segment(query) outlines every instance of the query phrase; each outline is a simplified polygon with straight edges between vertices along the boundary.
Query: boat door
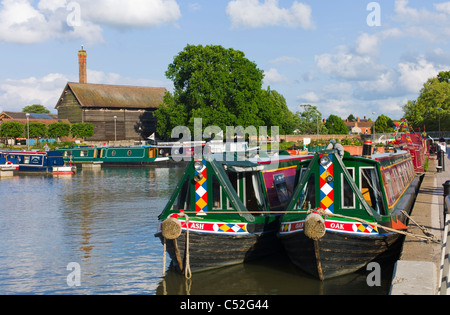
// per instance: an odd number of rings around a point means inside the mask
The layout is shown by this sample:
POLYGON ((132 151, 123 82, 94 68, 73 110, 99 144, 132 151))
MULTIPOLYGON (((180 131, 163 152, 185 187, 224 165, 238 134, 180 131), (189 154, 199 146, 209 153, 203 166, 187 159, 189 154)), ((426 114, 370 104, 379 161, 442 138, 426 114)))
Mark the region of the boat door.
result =
POLYGON ((98 148, 94 150, 94 156, 92 157, 97 158, 102 158, 103 156, 103 149, 98 148))

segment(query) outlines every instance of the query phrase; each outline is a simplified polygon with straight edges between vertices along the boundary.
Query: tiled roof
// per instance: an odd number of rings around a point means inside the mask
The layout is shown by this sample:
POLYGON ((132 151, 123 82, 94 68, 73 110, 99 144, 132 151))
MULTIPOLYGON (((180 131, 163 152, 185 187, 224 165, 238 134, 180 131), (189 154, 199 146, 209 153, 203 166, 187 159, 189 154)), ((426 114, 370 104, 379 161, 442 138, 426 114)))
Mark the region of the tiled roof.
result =
POLYGON ((77 99, 81 107, 102 108, 124 108, 143 109, 152 108, 156 109, 163 102, 163 98, 167 90, 164 88, 140 87, 132 86, 94 84, 86 84, 69 82, 64 90, 63 94, 58 102, 56 109, 60 106, 62 100, 67 89, 71 90, 77 99))

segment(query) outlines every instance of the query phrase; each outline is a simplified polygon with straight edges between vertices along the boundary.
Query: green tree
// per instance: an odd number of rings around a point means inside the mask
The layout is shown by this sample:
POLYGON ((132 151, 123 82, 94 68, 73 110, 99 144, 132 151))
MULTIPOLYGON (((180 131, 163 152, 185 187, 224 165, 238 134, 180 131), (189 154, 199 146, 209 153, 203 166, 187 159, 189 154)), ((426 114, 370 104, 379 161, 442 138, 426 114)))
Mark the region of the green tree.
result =
POLYGON ((393 132, 394 123, 393 122, 390 118, 382 114, 377 118, 377 119, 374 124, 376 133, 389 133, 393 132))
MULTIPOLYGON (((0 124, 0 136, 8 138, 8 137, 15 138, 21 137, 24 135, 25 125, 21 123, 17 122, 3 122, 5 123, 0 124)), ((7 140, 6 138, 6 142, 7 144, 7 140)))
POLYGON ((328 134, 348 134, 349 132, 347 127, 344 121, 339 117, 335 115, 330 115, 325 124, 326 127, 328 131, 328 134))
MULTIPOLYGON (((48 133, 48 129, 46 125, 43 123, 31 122, 33 123, 29 123, 29 137, 37 139, 46 137, 48 133)), ((27 132, 28 134, 28 129, 27 132)), ((38 142, 37 140, 36 143, 38 142)))
POLYGON ((94 134, 94 127, 92 123, 73 123, 71 127, 71 133, 73 137, 78 138, 89 138, 93 136, 94 134))
POLYGON ((49 124, 48 129, 48 136, 52 138, 55 138, 66 137, 70 135, 70 124, 66 123, 58 122, 59 123, 55 123, 49 124))
POLYGON ((249 61, 241 50, 227 49, 217 45, 201 46, 187 45, 174 59, 166 72, 166 77, 174 82, 174 93, 165 97, 166 104, 161 107, 154 113, 158 120, 158 133, 169 135, 172 129, 177 126, 188 126, 193 132, 194 118, 202 118, 204 127, 211 125, 216 125, 225 131, 227 126, 241 126, 246 127, 252 125, 256 127, 264 123, 259 117, 259 110, 261 106, 261 94, 263 71, 257 68, 255 63, 249 61))
POLYGON ((414 128, 422 128, 425 126, 427 130, 438 130, 439 118, 440 115, 441 126, 441 130, 450 130, 450 82, 449 84, 450 72, 439 72, 437 77, 428 79, 421 90, 419 97, 415 100, 409 101, 404 105, 403 109, 405 113, 405 117, 414 128))
POLYGON ((279 130, 281 134, 292 134, 297 126, 300 125, 300 121, 299 117, 291 112, 287 106, 285 98, 275 90, 271 90, 270 87, 266 90, 262 90, 262 100, 260 103, 259 116, 265 124, 267 126, 278 126, 281 128, 279 130))
POLYGON ((32 104, 34 105, 27 106, 22 109, 22 112, 28 113, 32 113, 47 114, 51 112, 45 107, 45 106, 37 104, 32 104))
POLYGON ((327 134, 327 130, 322 121, 322 114, 318 111, 317 107, 309 104, 304 104, 299 106, 304 110, 301 112, 297 112, 296 114, 298 118, 298 123, 297 128, 300 134, 304 134, 308 135, 313 134, 327 134))

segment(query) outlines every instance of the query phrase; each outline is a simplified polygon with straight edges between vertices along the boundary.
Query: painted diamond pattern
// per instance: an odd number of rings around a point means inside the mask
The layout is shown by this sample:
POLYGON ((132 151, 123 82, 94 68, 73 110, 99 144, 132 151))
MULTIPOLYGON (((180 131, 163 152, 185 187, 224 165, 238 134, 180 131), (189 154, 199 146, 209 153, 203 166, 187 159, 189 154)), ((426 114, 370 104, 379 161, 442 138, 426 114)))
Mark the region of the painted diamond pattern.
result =
MULTIPOLYGON (((327 155, 330 159, 330 163, 324 166, 320 164, 320 189, 321 207, 334 213, 334 191, 333 182, 328 183, 327 179, 329 176, 333 176, 333 155, 327 155)), ((321 157, 324 155, 320 156, 321 157)))
MULTIPOLYGON (((204 177, 196 183, 195 186, 195 198, 196 202, 195 206, 197 214, 200 215, 206 215, 207 211, 207 169, 205 166, 199 171, 195 171, 195 175, 201 174, 204 177)), ((206 161, 205 160, 201 160, 204 165, 206 165, 206 161)))

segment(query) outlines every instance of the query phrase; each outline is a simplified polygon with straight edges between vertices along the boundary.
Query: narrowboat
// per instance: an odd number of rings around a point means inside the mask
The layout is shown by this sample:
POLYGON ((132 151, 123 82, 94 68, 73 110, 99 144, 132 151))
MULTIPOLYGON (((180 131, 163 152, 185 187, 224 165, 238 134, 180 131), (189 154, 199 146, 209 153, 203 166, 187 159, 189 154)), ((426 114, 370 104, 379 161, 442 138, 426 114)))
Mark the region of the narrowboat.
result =
POLYGON ((18 160, 7 155, 3 156, 0 153, 0 171, 15 171, 19 169, 19 162, 18 160))
POLYGON ((400 151, 371 155, 371 145, 364 147, 364 156, 352 156, 347 152, 340 152, 334 149, 317 152, 312 159, 302 162, 300 179, 283 217, 278 236, 292 262, 305 272, 321 280, 352 273, 362 268, 372 261, 394 258, 400 251, 405 236, 398 232, 407 229, 407 215, 412 209, 420 182, 420 178, 415 172, 411 156, 408 151, 400 151))
POLYGON ((100 163, 104 166, 130 166, 165 165, 171 161, 172 151, 182 160, 190 159, 193 154, 193 148, 190 146, 180 146, 173 150, 173 146, 159 145, 146 145, 142 146, 83 146, 57 149, 63 153, 65 161, 78 165, 86 163, 100 163))
MULTIPOLYGON (((293 193, 299 170, 300 161, 307 156, 297 157, 286 155, 269 158, 235 159, 223 158, 227 155, 207 155, 201 159, 194 159, 188 164, 184 174, 163 211, 159 216, 159 228, 155 236, 160 238, 171 258, 172 266, 180 272, 196 272, 246 262, 279 252, 283 249, 277 237, 283 208, 285 209, 293 193)), ((233 153, 234 158, 239 154, 233 153)))
POLYGON ((76 173, 76 168, 65 165, 62 154, 61 152, 54 151, 38 152, 16 151, 0 151, 0 158, 13 159, 17 160, 19 168, 18 167, 19 174, 37 174, 60 175, 72 175, 76 173))

